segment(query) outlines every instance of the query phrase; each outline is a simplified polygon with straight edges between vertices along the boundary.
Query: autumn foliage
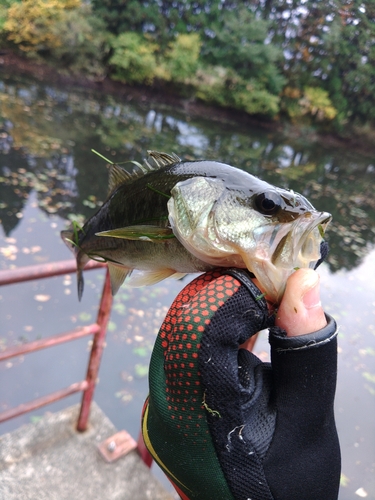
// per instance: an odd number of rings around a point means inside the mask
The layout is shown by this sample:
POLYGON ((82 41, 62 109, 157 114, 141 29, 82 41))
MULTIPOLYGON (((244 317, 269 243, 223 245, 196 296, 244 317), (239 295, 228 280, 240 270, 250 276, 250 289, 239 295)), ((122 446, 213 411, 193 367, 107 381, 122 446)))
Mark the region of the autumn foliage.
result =
POLYGON ((82 74, 95 78, 109 77, 131 85, 157 85, 188 97, 270 118, 286 118, 292 121, 340 129, 349 123, 359 125, 373 123, 375 119, 375 64, 373 44, 375 37, 375 12, 372 0, 328 3, 306 0, 262 2, 230 0, 161 1, 132 0, 0 0, 0 35, 3 45, 53 65, 60 71, 82 74))

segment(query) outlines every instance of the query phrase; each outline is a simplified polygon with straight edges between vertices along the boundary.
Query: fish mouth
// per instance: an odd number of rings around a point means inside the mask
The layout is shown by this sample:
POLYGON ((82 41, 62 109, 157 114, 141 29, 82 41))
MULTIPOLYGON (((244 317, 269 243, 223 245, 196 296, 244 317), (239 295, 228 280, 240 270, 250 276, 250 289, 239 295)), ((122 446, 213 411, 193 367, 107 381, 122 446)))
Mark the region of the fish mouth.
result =
POLYGON ((308 212, 304 216, 300 216, 297 220, 291 223, 291 227, 287 227, 279 231, 276 237, 271 237, 272 242, 270 245, 271 262, 276 266, 282 268, 286 267, 295 269, 300 268, 314 268, 317 262, 320 258, 320 245, 327 227, 331 220, 331 215, 326 212, 322 212, 315 214, 308 212))
POLYGON ((298 268, 310 268, 314 269, 321 256, 320 247, 326 229, 332 218, 331 214, 324 212, 308 212, 289 223, 277 223, 271 228, 267 226, 258 229, 256 237, 256 255, 252 265, 253 271, 266 292, 271 301, 279 303, 284 292, 287 279, 298 268))

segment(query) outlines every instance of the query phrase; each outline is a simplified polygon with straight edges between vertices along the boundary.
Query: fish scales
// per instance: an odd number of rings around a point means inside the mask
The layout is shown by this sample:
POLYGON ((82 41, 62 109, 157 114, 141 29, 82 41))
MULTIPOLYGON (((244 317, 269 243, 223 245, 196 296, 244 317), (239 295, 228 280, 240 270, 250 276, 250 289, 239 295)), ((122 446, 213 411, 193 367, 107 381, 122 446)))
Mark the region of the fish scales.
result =
POLYGON ((111 277, 112 292, 116 293, 124 280, 136 268, 144 273, 129 280, 135 286, 155 283, 169 276, 179 277, 187 273, 206 271, 218 266, 247 268, 254 273, 270 301, 278 302, 284 290, 286 280, 296 267, 313 267, 319 258, 322 235, 331 218, 330 214, 316 211, 309 201, 297 193, 276 187, 246 172, 226 164, 210 160, 182 161, 175 155, 170 156, 164 153, 149 152, 157 166, 152 168, 147 161, 142 173, 138 167, 132 175, 115 165, 110 165, 110 194, 100 209, 77 231, 62 231, 62 237, 76 256, 79 296, 83 290, 82 270, 90 258, 107 261, 111 277))

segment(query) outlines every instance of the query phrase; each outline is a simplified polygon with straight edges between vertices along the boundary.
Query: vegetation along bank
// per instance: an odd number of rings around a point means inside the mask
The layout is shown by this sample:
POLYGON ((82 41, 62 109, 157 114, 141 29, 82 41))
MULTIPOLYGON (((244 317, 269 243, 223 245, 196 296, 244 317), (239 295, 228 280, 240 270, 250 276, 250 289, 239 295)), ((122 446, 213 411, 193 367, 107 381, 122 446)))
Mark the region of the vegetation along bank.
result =
POLYGON ((201 101, 224 108, 240 110, 254 117, 271 121, 282 121, 346 136, 353 134, 371 137, 375 120, 375 3, 371 0, 344 2, 340 1, 294 0, 239 1, 227 0, 162 0, 156 1, 130 0, 0 0, 0 37, 2 50, 25 56, 32 61, 46 63, 66 75, 82 75, 95 81, 109 78, 134 86, 146 86, 196 101, 201 101))

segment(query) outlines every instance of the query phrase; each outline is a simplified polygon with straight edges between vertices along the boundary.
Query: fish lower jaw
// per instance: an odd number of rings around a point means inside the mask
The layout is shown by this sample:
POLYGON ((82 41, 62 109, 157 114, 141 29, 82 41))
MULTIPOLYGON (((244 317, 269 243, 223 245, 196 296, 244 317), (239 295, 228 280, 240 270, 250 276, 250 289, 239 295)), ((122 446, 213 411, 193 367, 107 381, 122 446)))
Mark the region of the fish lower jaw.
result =
POLYGON ((273 304, 279 304, 285 291, 287 280, 296 270, 304 268, 315 268, 315 261, 311 261, 310 259, 297 259, 291 266, 285 267, 277 266, 269 260, 253 261, 247 266, 254 274, 259 282, 261 291, 265 294, 266 299, 273 304))
POLYGON ((274 304, 279 304, 284 293, 287 279, 294 270, 281 269, 276 267, 270 260, 266 261, 256 261, 251 263, 251 269, 259 283, 260 291, 265 294, 265 298, 270 302, 274 304))

